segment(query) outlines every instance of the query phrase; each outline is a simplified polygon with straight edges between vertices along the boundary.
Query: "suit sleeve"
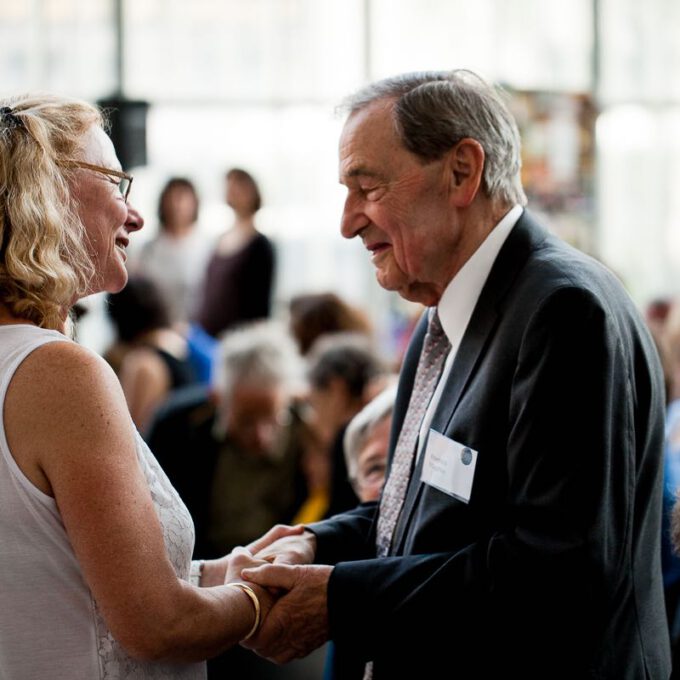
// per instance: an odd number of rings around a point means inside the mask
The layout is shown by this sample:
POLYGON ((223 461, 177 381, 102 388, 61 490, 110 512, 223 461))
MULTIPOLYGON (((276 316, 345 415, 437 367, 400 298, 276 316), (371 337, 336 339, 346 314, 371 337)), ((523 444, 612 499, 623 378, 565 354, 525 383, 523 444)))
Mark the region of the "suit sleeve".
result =
POLYGON ((375 541, 374 524, 378 506, 377 502, 362 503, 353 510, 335 516, 327 520, 311 524, 307 528, 315 534, 317 540, 316 563, 333 565, 340 561, 367 559, 375 555, 375 541))
POLYGON ((457 552, 338 563, 332 575, 328 595, 332 637, 367 659, 386 653, 396 645, 452 645, 452 651, 482 636, 504 641, 511 654, 529 648, 550 656, 587 654, 587 644, 619 583, 626 582, 621 573, 630 568, 629 557, 636 483, 653 484, 653 480, 636 480, 636 452, 649 449, 655 434, 648 427, 658 401, 658 376, 644 350, 638 360, 630 328, 620 328, 614 316, 588 292, 570 287, 557 290, 537 306, 526 328, 517 354, 508 412, 510 431, 505 452, 507 477, 506 519, 501 527, 457 552), (435 612, 444 617, 445 625, 434 626, 435 612))

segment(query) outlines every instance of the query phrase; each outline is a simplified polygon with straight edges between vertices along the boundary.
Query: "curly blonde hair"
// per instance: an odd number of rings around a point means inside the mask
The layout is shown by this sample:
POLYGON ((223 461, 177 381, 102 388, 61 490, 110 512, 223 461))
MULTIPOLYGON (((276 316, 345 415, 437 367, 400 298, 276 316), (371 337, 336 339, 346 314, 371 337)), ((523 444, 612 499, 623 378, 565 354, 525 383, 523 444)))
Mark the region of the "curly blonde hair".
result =
POLYGON ((48 95, 25 95, 0 100, 0 242, 0 301, 15 316, 26 319, 44 328, 61 330, 64 326, 65 317, 76 299, 86 293, 94 274, 94 266, 88 253, 86 231, 77 213, 69 186, 70 170, 59 165, 59 161, 74 158, 82 148, 84 135, 93 126, 105 127, 102 115, 97 108, 85 102, 48 95))

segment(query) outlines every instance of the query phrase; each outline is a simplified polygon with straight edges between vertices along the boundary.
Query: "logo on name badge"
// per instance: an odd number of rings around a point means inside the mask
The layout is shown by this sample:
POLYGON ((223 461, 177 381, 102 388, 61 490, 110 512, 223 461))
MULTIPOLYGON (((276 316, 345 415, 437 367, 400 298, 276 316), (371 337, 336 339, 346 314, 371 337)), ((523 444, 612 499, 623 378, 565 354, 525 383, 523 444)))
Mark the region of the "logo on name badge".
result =
POLYGON ((461 460, 463 464, 467 466, 471 464, 473 457, 472 452, 468 447, 464 447, 461 452, 461 460))

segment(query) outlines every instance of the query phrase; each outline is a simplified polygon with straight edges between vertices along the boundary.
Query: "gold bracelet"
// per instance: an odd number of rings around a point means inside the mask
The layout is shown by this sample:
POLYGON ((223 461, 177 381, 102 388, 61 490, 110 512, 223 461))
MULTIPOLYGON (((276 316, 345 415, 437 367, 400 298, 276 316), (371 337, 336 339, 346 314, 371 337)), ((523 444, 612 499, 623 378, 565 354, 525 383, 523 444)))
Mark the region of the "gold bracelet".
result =
POLYGON ((242 590, 249 597, 253 604, 255 612, 255 620, 252 627, 246 636, 240 642, 246 641, 255 634, 259 627, 260 623, 261 609, 259 600, 253 589, 247 584, 240 582, 226 583, 225 586, 236 588, 242 590))

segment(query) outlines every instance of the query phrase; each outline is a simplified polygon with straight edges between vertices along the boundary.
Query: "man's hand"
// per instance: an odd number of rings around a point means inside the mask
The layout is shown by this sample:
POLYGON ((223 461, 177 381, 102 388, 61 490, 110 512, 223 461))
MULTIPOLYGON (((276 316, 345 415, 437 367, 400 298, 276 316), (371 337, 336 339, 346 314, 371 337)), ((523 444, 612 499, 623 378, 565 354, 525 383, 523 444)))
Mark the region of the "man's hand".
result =
POLYGON ((277 525, 260 538, 248 545, 247 549, 257 558, 276 564, 300 565, 313 563, 316 551, 316 538, 314 534, 308 531, 301 525, 293 526, 277 525))
POLYGON ((289 565, 278 563, 243 570, 241 574, 245 581, 270 589, 287 591, 270 609, 258 633, 243 645, 269 660, 280 664, 305 656, 329 639, 329 630, 327 600, 328 583, 333 567, 324 565, 289 565))

